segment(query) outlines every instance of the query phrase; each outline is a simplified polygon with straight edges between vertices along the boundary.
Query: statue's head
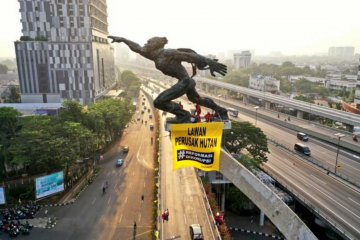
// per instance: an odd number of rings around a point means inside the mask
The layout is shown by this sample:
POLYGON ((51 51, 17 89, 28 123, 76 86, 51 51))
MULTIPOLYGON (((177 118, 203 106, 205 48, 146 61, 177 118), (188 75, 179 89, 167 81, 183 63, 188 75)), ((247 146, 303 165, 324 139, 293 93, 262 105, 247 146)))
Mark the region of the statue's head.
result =
POLYGON ((145 51, 150 51, 162 48, 168 43, 168 41, 166 37, 152 37, 154 38, 150 38, 144 46, 144 48, 147 50, 145 51))

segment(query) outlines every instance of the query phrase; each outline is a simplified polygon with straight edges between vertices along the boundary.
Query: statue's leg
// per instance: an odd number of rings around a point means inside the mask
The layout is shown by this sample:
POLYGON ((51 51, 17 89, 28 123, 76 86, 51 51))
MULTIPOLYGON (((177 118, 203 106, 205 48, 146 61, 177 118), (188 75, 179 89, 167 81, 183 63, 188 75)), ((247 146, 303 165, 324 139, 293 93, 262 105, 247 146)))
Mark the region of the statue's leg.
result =
POLYGON ((180 108, 179 104, 171 100, 177 99, 176 98, 180 97, 186 93, 189 86, 193 86, 195 83, 193 79, 189 78, 185 78, 180 80, 179 80, 177 84, 176 84, 170 88, 160 93, 156 99, 154 101, 154 107, 164 111, 169 112, 177 116, 176 117, 172 122, 191 122, 191 114, 187 111, 180 108))
POLYGON ((194 103, 198 103, 201 106, 203 106, 211 109, 218 113, 221 119, 224 120, 229 120, 228 114, 226 109, 218 105, 210 98, 205 97, 201 97, 196 90, 195 87, 194 88, 188 89, 188 91, 186 93, 187 96, 190 101, 194 103))

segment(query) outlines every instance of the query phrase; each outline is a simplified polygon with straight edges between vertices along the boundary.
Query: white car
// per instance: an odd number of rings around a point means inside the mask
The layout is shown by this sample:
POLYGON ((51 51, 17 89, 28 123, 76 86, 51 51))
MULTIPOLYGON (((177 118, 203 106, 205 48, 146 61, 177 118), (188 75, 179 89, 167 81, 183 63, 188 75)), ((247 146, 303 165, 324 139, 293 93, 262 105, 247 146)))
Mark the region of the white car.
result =
POLYGON ((353 130, 353 135, 358 136, 356 137, 360 137, 360 126, 355 126, 353 130))
POLYGON ((200 224, 191 224, 189 228, 190 228, 190 234, 191 240, 203 240, 203 236, 202 229, 200 224))

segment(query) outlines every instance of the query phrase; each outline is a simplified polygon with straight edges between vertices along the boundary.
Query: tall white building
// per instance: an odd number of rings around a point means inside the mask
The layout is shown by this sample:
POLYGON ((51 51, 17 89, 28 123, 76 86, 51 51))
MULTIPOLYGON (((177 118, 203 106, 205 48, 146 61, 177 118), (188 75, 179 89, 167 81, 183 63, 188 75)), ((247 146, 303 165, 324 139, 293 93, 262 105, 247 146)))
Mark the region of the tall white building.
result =
POLYGON ((276 79, 271 76, 255 75, 251 75, 249 81, 249 88, 254 89, 260 91, 267 92, 276 93, 280 92, 280 80, 278 80, 276 79))
POLYGON ((243 51, 240 53, 234 53, 234 67, 235 69, 248 68, 250 66, 251 58, 251 52, 249 51, 243 51))
POLYGON ((73 99, 78 101, 82 104, 88 104, 93 102, 115 84, 115 74, 113 49, 107 40, 108 30, 106 0, 19 0, 22 28, 22 36, 19 41, 15 41, 15 46, 22 102, 45 103, 51 103, 62 102, 67 99, 73 99))
POLYGON ((329 47, 328 54, 329 57, 349 58, 350 58, 354 56, 355 48, 353 47, 329 47))

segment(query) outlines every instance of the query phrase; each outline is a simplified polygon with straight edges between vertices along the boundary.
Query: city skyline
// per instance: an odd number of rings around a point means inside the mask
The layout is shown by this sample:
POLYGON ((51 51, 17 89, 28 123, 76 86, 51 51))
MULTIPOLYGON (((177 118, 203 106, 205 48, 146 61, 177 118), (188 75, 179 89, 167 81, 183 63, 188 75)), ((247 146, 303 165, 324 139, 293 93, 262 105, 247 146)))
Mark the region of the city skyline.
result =
MULTIPOLYGON (((169 39, 168 48, 188 47, 204 54, 216 54, 233 50, 252 49, 257 56, 266 55, 272 52, 280 52, 285 55, 313 55, 321 53, 326 54, 329 47, 355 46, 355 53, 360 53, 360 23, 357 19, 357 10, 360 4, 357 0, 350 0, 329 2, 321 0, 315 2, 308 0, 290 3, 289 1, 279 0, 271 3, 261 0, 243 3, 233 0, 229 0, 221 4, 216 4, 214 0, 208 1, 201 0, 194 2, 188 0, 170 3, 164 0, 148 1, 137 0, 133 1, 125 1, 107 0, 108 10, 109 34, 128 38, 141 44, 145 43, 147 39, 153 36, 165 36, 169 39)), ((5 0, 6 8, 0 8, 0 19, 2 23, 2 28, 5 33, 0 38, 0 58, 15 58, 14 42, 22 36, 18 1, 12 0, 5 0)))

